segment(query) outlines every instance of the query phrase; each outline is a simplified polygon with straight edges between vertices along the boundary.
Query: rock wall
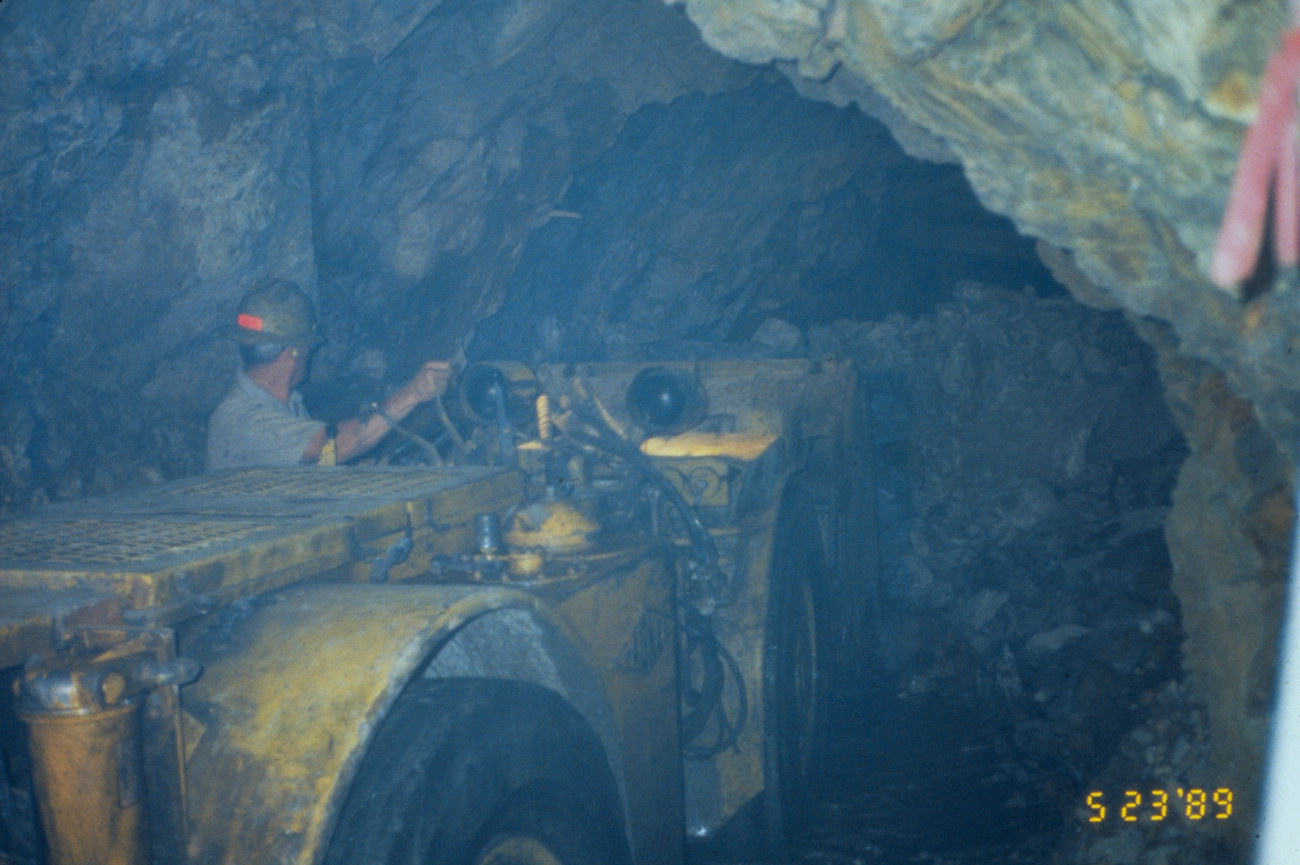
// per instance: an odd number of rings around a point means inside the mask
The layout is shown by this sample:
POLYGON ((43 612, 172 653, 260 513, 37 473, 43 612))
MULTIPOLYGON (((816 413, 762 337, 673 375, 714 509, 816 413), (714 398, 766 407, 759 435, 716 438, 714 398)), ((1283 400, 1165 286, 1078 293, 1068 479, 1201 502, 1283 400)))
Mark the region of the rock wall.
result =
POLYGON ((654 3, 505 1, 444 4, 380 61, 348 75, 322 95, 316 125, 316 235, 321 297, 338 350, 325 359, 343 361, 359 346, 382 347, 403 373, 429 357, 456 352, 475 323, 499 306, 530 233, 563 216, 557 209, 578 171, 612 145, 627 116, 646 103, 667 102, 687 92, 716 93, 745 85, 758 70, 726 61, 707 49, 680 13, 654 3))
POLYGON ((1218 770, 1245 790, 1260 783, 1260 747, 1267 737, 1293 512, 1290 468, 1270 439, 1249 403, 1232 393, 1223 374, 1207 364, 1181 356, 1166 327, 1144 322, 1139 329, 1157 349, 1168 399, 1192 452, 1181 468, 1166 531, 1175 570, 1173 586, 1181 600, 1184 626, 1190 637, 1183 650, 1194 688, 1205 697, 1218 770))
POLYGON ((1178 573, 1174 584, 1188 611, 1187 662, 1211 710, 1221 768, 1246 789, 1256 779, 1264 742, 1263 718, 1273 673, 1273 639, 1288 536, 1293 449, 1300 435, 1300 292, 1288 291, 1286 278, 1247 286, 1243 301, 1211 286, 1206 276, 1216 232, 1261 71, 1286 19, 1285 3, 1084 0, 1054 4, 1015 0, 744 2, 737 0, 679 0, 712 47, 753 64, 777 61, 810 96, 855 103, 890 124, 902 145, 929 159, 958 159, 985 205, 1058 248, 1055 264, 1083 276, 1081 299, 1105 306, 1112 302, 1170 325, 1161 340, 1164 374, 1194 453, 1181 478, 1168 534, 1178 573))
POLYGON ((892 0, 821 0, 805 3, 680 0, 708 43, 725 54, 750 62, 783 61, 792 75, 825 80, 821 88, 872 111, 883 99, 890 107, 881 113, 906 147, 913 140, 920 156, 951 154, 960 160, 976 192, 991 210, 1011 216, 1023 231, 1069 250, 1081 271, 1130 310, 1171 322, 1186 354, 1209 360, 1226 373, 1234 389, 1252 401, 1270 433, 1289 450, 1300 433, 1300 378, 1288 350, 1296 339, 1297 318, 1290 293, 1270 291, 1244 305, 1208 284, 1205 274, 1259 74, 1286 19, 1284 3, 1210 2, 1192 8, 1174 0, 1135 4, 1106 0, 1046 4, 1013 0, 905 3, 892 0))
MULTIPOLYGON (((1213 847, 1213 832, 1198 832, 1185 821, 1145 826, 1129 844, 1132 855, 1109 856, 1120 821, 1093 828, 1079 819, 1087 791, 1104 790, 1110 803, 1139 780, 1174 789, 1213 774, 1201 706, 1184 683, 1180 603, 1171 590, 1172 564, 1162 535, 1172 490, 1187 447, 1165 402, 1153 352, 1128 326, 1122 312, 1096 312, 1066 298, 997 289, 967 281, 932 313, 810 328, 807 350, 854 358, 870 398, 881 551, 879 680, 871 705, 885 705, 881 735, 921 705, 938 714, 950 706, 996 766, 980 774, 971 817, 948 791, 966 786, 939 772, 945 808, 918 808, 916 829, 901 807, 876 842, 915 830, 936 860, 968 861, 933 849, 946 830, 970 845, 1003 845, 969 861, 1116 863, 1244 862, 1213 847)), ((907 797, 883 770, 865 786, 873 803, 907 797)), ((887 861, 906 861, 899 849, 889 849, 887 861)))
POLYGON ((527 233, 547 221, 576 168, 608 146, 627 115, 645 102, 742 87, 756 72, 708 50, 681 13, 656 3, 397 0, 299 0, 285 3, 124 0, 110 4, 50 4, 37 0, 5 0, 0 18, 0 510, 49 497, 73 496, 200 470, 206 418, 228 385, 235 358, 232 346, 214 335, 245 290, 266 275, 293 279, 318 298, 331 339, 317 370, 325 378, 366 348, 382 342, 392 377, 407 373, 420 359, 443 353, 499 300, 527 233))
POLYGON ((291 16, 267 15, 257 3, 205 4, 198 3, 60 6, 21 0, 0 7, 0 286, 0 476, 0 498, 20 501, 38 488, 56 496, 111 489, 140 465, 133 453, 151 453, 145 471, 178 474, 197 469, 195 442, 202 441, 201 391, 218 369, 228 375, 232 359, 197 322, 219 320, 250 274, 273 273, 313 285, 309 146, 311 75, 306 46, 274 35, 291 33, 291 16))

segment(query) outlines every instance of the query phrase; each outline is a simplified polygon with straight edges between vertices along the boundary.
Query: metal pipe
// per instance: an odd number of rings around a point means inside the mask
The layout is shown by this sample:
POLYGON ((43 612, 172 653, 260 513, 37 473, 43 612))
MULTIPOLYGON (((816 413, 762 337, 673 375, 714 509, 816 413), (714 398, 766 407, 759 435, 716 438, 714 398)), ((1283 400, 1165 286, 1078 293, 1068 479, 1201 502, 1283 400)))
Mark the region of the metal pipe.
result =
POLYGON ((139 696, 126 696, 127 685, 121 674, 99 671, 53 670, 26 677, 20 687, 19 715, 28 726, 35 794, 47 842, 49 865, 147 865, 151 861, 141 753, 139 696))
POLYGON ((501 519, 497 513, 484 513, 476 515, 474 524, 477 548, 481 554, 486 556, 495 554, 499 551, 501 543, 501 519))

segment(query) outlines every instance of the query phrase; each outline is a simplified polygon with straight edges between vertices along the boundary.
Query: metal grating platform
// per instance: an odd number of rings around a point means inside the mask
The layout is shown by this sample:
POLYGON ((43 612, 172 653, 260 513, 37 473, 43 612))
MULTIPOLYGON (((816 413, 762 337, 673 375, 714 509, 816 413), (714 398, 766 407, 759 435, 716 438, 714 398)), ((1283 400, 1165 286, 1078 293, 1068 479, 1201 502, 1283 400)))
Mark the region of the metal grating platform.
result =
POLYGON ((270 530, 276 526, 254 522, 232 521, 134 518, 128 520, 107 518, 103 519, 29 520, 0 523, 0 570, 21 564, 36 565, 49 569, 88 567, 99 568, 126 567, 162 557, 190 556, 270 530))
POLYGON ((366 543, 390 543, 405 531, 419 539, 468 522, 478 512, 503 510, 519 501, 522 481, 519 473, 484 467, 453 467, 433 469, 367 468, 316 469, 311 467, 223 472, 125 494, 67 502, 0 522, 0 589, 62 591, 72 587, 124 597, 133 609, 184 604, 201 595, 237 595, 250 585, 260 591, 345 566, 368 570, 366 543))
POLYGON ((165 494, 192 497, 220 497, 243 496, 338 499, 382 497, 394 499, 427 494, 499 473, 495 470, 472 467, 421 470, 401 469, 375 469, 364 472, 340 472, 309 467, 301 469, 254 469, 202 478, 173 485, 165 489, 165 494))

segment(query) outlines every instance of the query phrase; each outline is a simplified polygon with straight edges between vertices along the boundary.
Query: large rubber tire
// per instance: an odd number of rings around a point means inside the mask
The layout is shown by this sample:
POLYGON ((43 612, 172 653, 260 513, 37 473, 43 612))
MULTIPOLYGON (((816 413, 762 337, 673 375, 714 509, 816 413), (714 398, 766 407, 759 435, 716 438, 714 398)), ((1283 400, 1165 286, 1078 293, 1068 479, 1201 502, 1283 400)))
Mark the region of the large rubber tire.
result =
POLYGON ((765 669, 765 706, 767 718, 765 817, 770 854, 780 857, 805 838, 811 827, 825 767, 826 680, 822 670, 826 646, 822 645, 823 596, 828 572, 813 500, 800 487, 791 484, 783 497, 774 542, 765 669))
POLYGON ((555 693, 531 684, 474 679, 418 680, 411 683, 390 711, 365 756, 340 813, 324 863, 332 865, 626 865, 628 857, 616 785, 597 738, 577 712, 555 693))

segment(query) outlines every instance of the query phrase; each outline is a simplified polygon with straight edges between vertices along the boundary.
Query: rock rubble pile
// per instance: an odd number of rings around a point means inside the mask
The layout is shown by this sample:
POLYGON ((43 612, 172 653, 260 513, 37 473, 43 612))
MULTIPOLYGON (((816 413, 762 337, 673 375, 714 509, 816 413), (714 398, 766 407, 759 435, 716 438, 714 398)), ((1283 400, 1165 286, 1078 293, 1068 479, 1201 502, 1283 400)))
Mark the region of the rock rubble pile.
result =
MULTIPOLYGON (((1166 405, 1152 352, 1117 313, 1099 313, 1062 298, 1042 298, 966 282, 932 315, 810 328, 805 337, 808 354, 848 356, 857 362, 869 400, 880 526, 879 656, 863 660, 860 672, 889 685, 874 695, 886 725, 891 711, 908 718, 910 702, 969 714, 968 741, 932 741, 922 748, 992 750, 960 770, 997 795, 986 803, 989 819, 1011 828, 993 846, 1045 862, 1189 863, 1223 841, 1215 828, 1172 819, 1136 826, 1117 819, 1125 790, 1212 786, 1206 718, 1183 681, 1180 613, 1164 531, 1173 485, 1187 449, 1166 405), (1113 812, 1102 826, 1089 825, 1086 795, 1105 790, 1113 812)), ((865 784, 880 796, 871 765, 857 764, 840 778, 844 790, 865 784)), ((889 851, 869 817, 855 830, 882 851, 889 851)), ((773 324, 759 333, 785 333, 773 324)))

